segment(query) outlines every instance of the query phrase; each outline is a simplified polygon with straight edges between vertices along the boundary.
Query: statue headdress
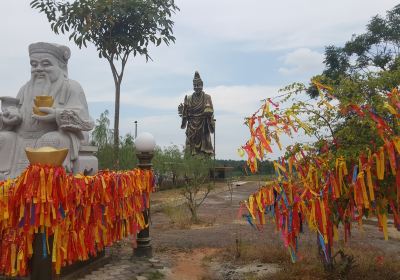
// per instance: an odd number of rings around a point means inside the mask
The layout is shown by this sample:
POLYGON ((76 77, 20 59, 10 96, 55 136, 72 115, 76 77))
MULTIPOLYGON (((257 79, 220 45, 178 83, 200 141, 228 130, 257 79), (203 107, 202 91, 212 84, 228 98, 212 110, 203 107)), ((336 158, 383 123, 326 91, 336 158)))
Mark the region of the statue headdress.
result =
POLYGON ((40 42, 36 42, 38 43, 33 43, 29 45, 29 55, 31 55, 35 53, 47 53, 51 54, 55 57, 60 61, 66 64, 68 63, 68 59, 70 58, 71 54, 69 47, 62 45, 52 43, 40 42))
POLYGON ((199 82, 203 83, 203 82, 198 71, 195 71, 193 82, 193 83, 201 81, 199 82))

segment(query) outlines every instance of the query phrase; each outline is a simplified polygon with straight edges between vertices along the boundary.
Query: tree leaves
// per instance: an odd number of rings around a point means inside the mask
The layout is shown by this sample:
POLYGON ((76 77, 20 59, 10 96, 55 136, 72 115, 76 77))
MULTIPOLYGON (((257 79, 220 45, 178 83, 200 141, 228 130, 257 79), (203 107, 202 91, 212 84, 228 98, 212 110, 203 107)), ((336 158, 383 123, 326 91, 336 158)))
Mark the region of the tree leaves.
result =
POLYGON ((381 70, 386 70, 393 69, 393 65, 396 59, 400 54, 400 5, 396 5, 392 10, 388 11, 384 19, 378 15, 372 18, 366 27, 366 32, 362 34, 353 36, 343 47, 327 46, 325 50, 325 60, 326 68, 323 74, 332 79, 336 79, 341 75, 346 75, 354 73, 361 73, 374 72, 377 68, 381 70))
POLYGON ((52 30, 57 34, 71 32, 69 39, 73 41, 78 47, 87 46, 88 41, 94 44, 99 53, 99 57, 111 56, 112 54, 116 54, 116 58, 122 53, 129 49, 133 52, 135 57, 137 54, 144 55, 149 60, 150 57, 147 51, 149 42, 159 47, 163 42, 168 45, 171 41, 175 42, 172 30, 174 23, 170 18, 174 12, 178 11, 179 9, 172 0, 162 1, 158 0, 146 1, 139 0, 119 1, 100 0, 96 1, 91 0, 63 1, 39 0, 35 0, 30 3, 31 7, 46 15, 52 30))
POLYGON ((31 7, 46 15, 52 29, 56 34, 63 33, 70 33, 69 40, 73 41, 79 48, 86 47, 89 41, 96 47, 99 58, 105 57, 109 62, 112 72, 115 85, 116 106, 114 128, 114 145, 118 148, 119 136, 119 104, 120 88, 125 67, 130 53, 135 57, 137 54, 144 55, 147 61, 152 59, 148 53, 148 47, 150 43, 159 46, 163 41, 167 46, 171 41, 175 42, 172 29, 174 22, 170 19, 173 13, 180 10, 172 0, 126 0, 122 1, 102 0, 78 0, 72 1, 34 0, 29 3, 31 7), (118 71, 115 63, 119 62, 120 67, 118 71))

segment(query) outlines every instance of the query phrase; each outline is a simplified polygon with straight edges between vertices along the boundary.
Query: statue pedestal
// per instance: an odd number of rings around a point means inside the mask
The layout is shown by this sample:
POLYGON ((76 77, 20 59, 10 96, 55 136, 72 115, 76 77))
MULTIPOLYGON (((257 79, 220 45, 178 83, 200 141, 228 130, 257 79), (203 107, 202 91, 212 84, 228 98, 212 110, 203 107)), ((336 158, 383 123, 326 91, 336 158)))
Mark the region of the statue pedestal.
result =
POLYGON ((76 174, 80 173, 86 175, 93 175, 97 173, 98 171, 98 160, 96 156, 94 154, 98 151, 98 147, 96 146, 82 145, 80 148, 78 158, 74 164, 74 166, 73 173, 76 174))
POLYGON ((229 172, 233 170, 233 167, 225 166, 221 167, 210 168, 210 179, 213 179, 217 181, 223 181, 229 178, 229 172))

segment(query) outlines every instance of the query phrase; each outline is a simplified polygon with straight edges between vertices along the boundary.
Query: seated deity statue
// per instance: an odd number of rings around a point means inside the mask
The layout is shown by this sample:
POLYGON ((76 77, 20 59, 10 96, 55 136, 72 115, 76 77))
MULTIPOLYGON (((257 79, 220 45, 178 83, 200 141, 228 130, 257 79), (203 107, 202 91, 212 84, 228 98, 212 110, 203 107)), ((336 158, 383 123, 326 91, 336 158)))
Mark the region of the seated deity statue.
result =
POLYGON ((84 92, 80 84, 68 78, 68 62, 71 53, 69 47, 50 43, 39 42, 29 45, 29 53, 31 69, 31 78, 20 90, 16 98, 8 97, 0 97, 1 102, 0 123, 0 179, 17 177, 29 164, 25 151, 26 147, 36 148, 47 146, 58 148, 68 148, 69 152, 63 164, 67 171, 72 171, 81 145, 87 144, 88 132, 94 127, 94 121, 89 117, 88 107, 84 92), (36 107, 35 99, 46 96, 53 101, 51 106, 45 107, 36 107))

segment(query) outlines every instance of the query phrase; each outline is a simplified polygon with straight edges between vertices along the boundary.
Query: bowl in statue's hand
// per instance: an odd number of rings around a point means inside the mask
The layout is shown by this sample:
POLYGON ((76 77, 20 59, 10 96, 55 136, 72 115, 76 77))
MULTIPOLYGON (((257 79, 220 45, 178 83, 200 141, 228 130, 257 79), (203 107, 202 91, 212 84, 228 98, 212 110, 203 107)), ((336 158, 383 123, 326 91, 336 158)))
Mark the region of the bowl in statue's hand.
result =
POLYGON ((36 96, 34 100, 34 105, 33 110, 34 114, 42 116, 44 116, 48 114, 44 112, 42 112, 37 108, 40 107, 49 107, 53 106, 54 102, 54 100, 52 96, 36 96))
MULTIPOLYGON (((34 106, 33 109, 33 113, 40 116, 46 116, 48 113, 40 111, 38 107, 34 106)), ((39 106, 42 107, 47 107, 45 106, 39 106)))
POLYGON ((41 100, 35 99, 34 102, 35 106, 40 107, 49 107, 53 106, 54 101, 51 99, 45 100, 41 100))
POLYGON ((65 159, 68 153, 68 148, 58 149, 57 149, 53 147, 44 147, 38 148, 36 149, 27 147, 25 150, 28 159, 31 165, 32 164, 40 164, 54 166, 61 166, 65 159))
POLYGON ((53 97, 48 95, 39 95, 34 97, 36 98, 34 99, 39 100, 53 100, 53 97))

